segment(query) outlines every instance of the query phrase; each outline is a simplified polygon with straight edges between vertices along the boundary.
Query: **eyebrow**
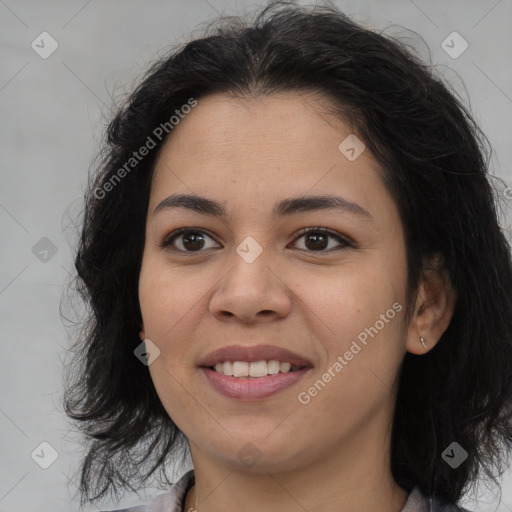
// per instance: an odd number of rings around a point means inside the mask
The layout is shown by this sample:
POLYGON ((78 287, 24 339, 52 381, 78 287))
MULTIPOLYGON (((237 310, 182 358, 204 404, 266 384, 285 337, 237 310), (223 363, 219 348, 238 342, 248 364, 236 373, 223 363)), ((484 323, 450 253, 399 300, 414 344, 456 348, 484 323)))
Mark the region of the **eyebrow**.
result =
MULTIPOLYGON (((275 204, 272 213, 273 217, 281 218, 287 216, 300 213, 323 210, 335 210, 353 214, 370 219, 372 218, 371 214, 360 205, 335 195, 320 195, 318 196, 304 196, 285 199, 275 204)), ((173 194, 160 202, 154 210, 153 215, 165 209, 174 208, 185 208, 200 214, 218 217, 226 217, 226 211, 223 205, 216 201, 208 198, 196 195, 173 194)))

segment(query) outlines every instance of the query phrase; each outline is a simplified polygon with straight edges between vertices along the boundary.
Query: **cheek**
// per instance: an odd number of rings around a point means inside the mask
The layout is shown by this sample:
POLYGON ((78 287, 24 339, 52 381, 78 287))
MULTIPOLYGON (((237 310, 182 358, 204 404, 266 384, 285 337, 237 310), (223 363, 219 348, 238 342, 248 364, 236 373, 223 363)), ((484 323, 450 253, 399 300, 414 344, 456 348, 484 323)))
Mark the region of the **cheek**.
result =
POLYGON ((343 431, 371 416, 390 400, 394 381, 405 353, 405 347, 402 341, 402 326, 404 307, 387 283, 369 288, 366 283, 347 281, 343 287, 329 290, 311 289, 312 306, 321 318, 313 327, 325 353, 321 366, 313 379, 299 391, 298 401, 310 410, 314 410, 317 417, 323 416, 325 430, 331 429, 343 431))
POLYGON ((311 323, 309 327, 321 345, 324 355, 322 363, 322 371, 330 373, 325 376, 331 391, 325 394, 332 394, 351 402, 352 393, 373 393, 373 384, 382 387, 391 384, 405 353, 405 344, 402 327, 405 308, 405 269, 391 268, 385 261, 396 261, 399 268, 400 262, 399 255, 395 255, 395 260, 381 259, 382 264, 375 258, 369 266, 354 264, 338 270, 328 279, 312 279, 309 285, 301 291, 301 299, 307 307, 304 309, 311 323))
MULTIPOLYGON (((396 302, 402 303, 404 299, 405 281, 401 282, 403 276, 395 274, 391 269, 387 269, 375 264, 365 266, 355 265, 342 268, 334 269, 330 275, 317 276, 307 280, 307 286, 301 287, 298 296, 311 312, 315 314, 331 337, 343 339, 356 336, 361 330, 374 324, 396 302)), ((396 311, 392 310, 388 316, 395 318, 396 311)))
POLYGON ((196 279, 185 272, 171 268, 167 265, 162 263, 159 258, 148 257, 143 263, 139 283, 139 299, 146 335, 156 343, 165 346, 166 350, 179 347, 178 343, 169 344, 169 340, 180 339, 186 330, 198 320, 194 316, 202 298, 208 290, 208 284, 203 280, 196 279))

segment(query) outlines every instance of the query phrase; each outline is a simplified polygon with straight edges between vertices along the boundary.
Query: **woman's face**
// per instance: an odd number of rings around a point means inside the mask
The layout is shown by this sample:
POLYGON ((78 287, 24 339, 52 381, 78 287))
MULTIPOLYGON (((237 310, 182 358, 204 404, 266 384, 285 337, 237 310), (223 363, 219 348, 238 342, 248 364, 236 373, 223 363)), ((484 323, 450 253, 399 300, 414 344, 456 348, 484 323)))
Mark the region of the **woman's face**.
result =
POLYGON ((348 126, 326 114, 319 97, 290 93, 237 101, 225 95, 213 95, 200 99, 197 106, 174 128, 159 157, 152 183, 139 291, 144 337, 151 340, 161 352, 148 368, 164 408, 189 440, 193 458, 206 457, 233 468, 292 469, 337 453, 355 457, 383 451, 392 419, 398 371, 406 351, 407 333, 404 323, 406 296, 406 260, 403 228, 395 203, 379 177, 377 163, 367 148, 361 153, 348 126), (190 200, 171 204, 181 194, 210 201, 194 209, 190 200), (321 195, 336 199, 337 205, 318 199, 321 195), (188 230, 172 238, 172 233, 183 227, 188 230), (217 372, 207 367, 218 361, 217 372), (287 361, 294 366, 287 374, 287 361), (226 376, 232 369, 237 376, 226 376))

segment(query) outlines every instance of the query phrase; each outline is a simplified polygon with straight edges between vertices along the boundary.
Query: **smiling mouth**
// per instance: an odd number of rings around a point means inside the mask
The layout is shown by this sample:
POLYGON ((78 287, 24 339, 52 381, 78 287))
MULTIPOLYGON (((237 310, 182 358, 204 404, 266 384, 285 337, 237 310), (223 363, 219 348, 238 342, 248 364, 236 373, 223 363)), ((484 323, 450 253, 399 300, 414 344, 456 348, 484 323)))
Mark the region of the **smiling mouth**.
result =
POLYGON ((206 366, 201 367, 204 375, 212 388, 225 397, 232 399, 244 401, 257 401, 268 398, 296 384, 313 370, 313 366, 292 367, 290 362, 281 362, 277 360, 262 361, 239 361, 216 363, 214 367, 206 366), (225 363, 227 363, 227 371, 237 375, 226 375, 214 369, 216 365, 223 372, 225 363), (281 373, 281 363, 285 371, 281 373), (279 363, 279 372, 276 368, 279 363), (276 370, 277 373, 268 373, 276 370), (253 367, 251 363, 257 363, 253 367))
POLYGON ((208 368, 222 375, 243 378, 260 378, 281 373, 286 374, 305 368, 305 366, 294 366, 289 362, 272 359, 268 361, 264 360, 248 362, 249 361, 230 361, 220 362, 208 368))

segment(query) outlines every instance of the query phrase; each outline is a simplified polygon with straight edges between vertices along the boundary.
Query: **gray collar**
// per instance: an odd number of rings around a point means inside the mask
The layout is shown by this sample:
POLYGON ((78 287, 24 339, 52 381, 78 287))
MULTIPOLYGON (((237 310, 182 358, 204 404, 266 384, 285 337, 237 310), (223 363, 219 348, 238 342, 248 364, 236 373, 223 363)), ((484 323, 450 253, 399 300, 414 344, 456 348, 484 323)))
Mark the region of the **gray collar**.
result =
MULTIPOLYGON (((195 482, 195 477, 194 472, 192 469, 187 472, 166 492, 160 495, 149 504, 117 510, 112 512, 183 512, 185 499, 188 492, 195 482)), ((409 494, 408 498, 401 512, 434 512, 433 500, 425 497, 421 492, 418 486, 415 486, 409 494)), ((439 502, 435 502, 438 506, 436 511, 443 512, 470 512, 463 508, 453 505, 446 504, 439 502)))

